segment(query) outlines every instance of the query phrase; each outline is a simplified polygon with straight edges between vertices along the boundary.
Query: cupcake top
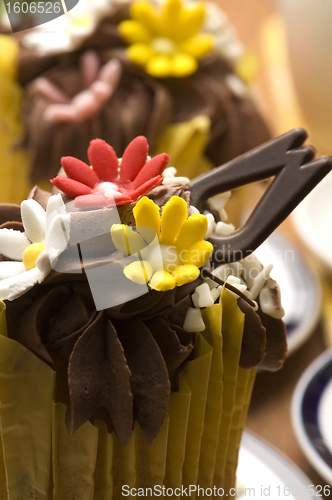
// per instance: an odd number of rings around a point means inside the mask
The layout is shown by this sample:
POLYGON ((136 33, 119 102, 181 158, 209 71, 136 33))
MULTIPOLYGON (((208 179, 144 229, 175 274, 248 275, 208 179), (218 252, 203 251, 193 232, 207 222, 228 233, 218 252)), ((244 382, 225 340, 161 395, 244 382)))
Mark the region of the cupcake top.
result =
POLYGON ((39 182, 57 174, 59 156, 72 156, 88 162, 86 152, 90 141, 98 136, 113 146, 120 157, 128 143, 139 135, 147 136, 152 154, 168 150, 179 174, 194 177, 196 173, 221 164, 267 140, 269 133, 253 101, 247 84, 254 72, 255 58, 245 53, 225 15, 216 5, 209 2, 168 0, 163 3, 137 0, 132 2, 103 2, 96 8, 81 0, 77 6, 65 15, 51 22, 18 35, 20 46, 18 65, 18 78, 26 91, 23 107, 23 120, 25 127, 24 145, 30 152, 32 182, 39 182))
POLYGON ((200 348, 196 333, 206 329, 201 310, 218 302, 225 287, 233 294, 245 316, 240 366, 276 370, 282 366, 287 352, 285 329, 278 284, 270 278, 271 265, 263 268, 252 253, 292 208, 331 168, 331 159, 312 160, 313 149, 299 147, 307 135, 301 130, 295 130, 193 181, 177 176, 174 167, 167 167, 168 157, 165 153, 149 159, 146 138, 139 137, 130 142, 120 161, 111 147, 97 138, 89 147, 90 166, 71 158, 61 158, 63 170, 53 181, 55 193, 51 194, 35 188, 21 206, 4 204, 0 206, 0 297, 6 304, 8 335, 25 346, 55 370, 57 379, 56 400, 67 404, 67 427, 71 433, 88 420, 103 419, 123 445, 129 441, 135 418, 150 443, 154 440, 167 411, 170 392, 178 389, 178 379, 187 362, 198 355, 200 348), (270 202, 279 215, 264 210, 264 221, 259 207, 242 229, 237 231, 227 222, 224 206, 230 194, 223 189, 269 176, 273 172, 277 176, 266 193, 265 209, 270 202), (249 171, 246 162, 254 165, 249 171))

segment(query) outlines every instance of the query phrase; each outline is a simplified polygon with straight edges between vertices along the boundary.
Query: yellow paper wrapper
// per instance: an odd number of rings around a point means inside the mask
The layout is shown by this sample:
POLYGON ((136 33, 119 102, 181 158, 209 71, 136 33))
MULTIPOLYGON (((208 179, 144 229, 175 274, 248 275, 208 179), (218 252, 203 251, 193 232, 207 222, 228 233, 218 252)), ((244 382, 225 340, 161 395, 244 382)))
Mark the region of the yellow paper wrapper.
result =
POLYGON ((185 456, 185 449, 187 434, 191 396, 192 391, 185 380, 183 376, 180 376, 179 388, 179 392, 174 392, 171 394, 168 415, 169 413, 169 426, 166 463, 165 485, 174 489, 182 486, 182 469, 185 456))
POLYGON ((179 378, 179 391, 171 394, 168 414, 154 443, 149 445, 136 421, 128 446, 122 446, 114 434, 109 434, 104 422, 88 423, 69 436, 65 424, 66 405, 54 402, 54 373, 49 367, 21 345, 6 337, 6 325, 3 303, 0 312, 0 410, 3 460, 0 453, 0 500, 21 500, 25 498, 52 500, 117 500, 131 488, 151 488, 164 486, 175 489, 195 484, 205 488, 213 486, 234 487, 238 451, 256 370, 244 370, 238 366, 243 332, 243 314, 238 307, 236 301, 227 290, 223 290, 220 303, 204 310, 205 332, 196 335, 198 356, 189 362, 179 378))
POLYGON ((183 376, 191 390, 191 401, 188 424, 185 457, 183 468, 182 483, 185 487, 196 484, 198 475, 199 462, 201 445, 201 441, 204 425, 204 419, 209 379, 212 355, 212 348, 200 333, 198 336, 201 346, 199 357, 187 365, 186 371, 183 376))
POLYGON ((65 420, 66 406, 61 403, 57 403, 53 405, 53 469, 53 500, 70 500, 74 499, 85 500, 92 500, 94 495, 94 474, 96 463, 98 439, 98 429, 89 422, 87 422, 71 435, 69 435, 65 425, 65 420))
POLYGON ((204 156, 204 152, 209 139, 211 124, 209 117, 205 115, 200 115, 187 122, 183 122, 169 125, 158 141, 156 150, 156 154, 162 153, 166 151, 170 156, 170 161, 169 165, 174 166, 177 170, 177 175, 192 178, 210 170, 214 166, 211 161, 204 156))
POLYGON ((219 441, 217 451, 215 467, 215 485, 221 488, 224 484, 224 479, 227 456, 228 445, 230 437, 230 431, 235 402, 238 377, 238 371, 244 323, 244 315, 238 307, 236 299, 232 296, 228 290, 223 289, 220 299, 222 303, 222 325, 223 347, 223 400, 222 415, 219 432, 219 441))
POLYGON ((230 488, 234 487, 236 480, 236 471, 238 459, 238 454, 242 435, 246 419, 252 392, 256 372, 256 368, 248 370, 239 367, 238 376, 238 384, 236 390, 235 404, 230 431, 230 436, 228 446, 227 459, 225 469, 225 476, 224 487, 225 491, 229 491, 230 488))
POLYGON ((96 465, 94 477, 94 500, 112 500, 113 496, 113 475, 112 471, 113 451, 113 443, 114 435, 109 433, 108 432, 106 424, 100 421, 95 424, 98 429, 98 443, 96 465))
POLYGON ((29 191, 28 174, 28 158, 26 152, 16 147, 22 135, 22 127, 20 119, 23 91, 16 80, 16 64, 18 53, 18 44, 13 38, 5 35, 0 35, 0 149, 1 167, 0 202, 8 202, 19 203, 26 198, 29 191))
MULTIPOLYGON (((55 378, 53 372, 49 367, 16 341, 7 338, 2 317, 0 336, 0 400, 1 434, 9 500, 15 500, 30 499, 35 500, 48 499, 51 471, 52 405, 55 378)), ((1 317, 5 312, 5 306, 1 302, 1 317)))
POLYGON ((219 431, 222 412, 222 377, 223 373, 222 354, 221 319, 222 309, 222 304, 221 302, 208 308, 203 311, 203 318, 206 328, 203 334, 206 341, 213 347, 210 374, 204 420, 204 425, 199 466, 198 483, 200 486, 205 488, 209 486, 213 483, 213 475, 218 443, 219 431))

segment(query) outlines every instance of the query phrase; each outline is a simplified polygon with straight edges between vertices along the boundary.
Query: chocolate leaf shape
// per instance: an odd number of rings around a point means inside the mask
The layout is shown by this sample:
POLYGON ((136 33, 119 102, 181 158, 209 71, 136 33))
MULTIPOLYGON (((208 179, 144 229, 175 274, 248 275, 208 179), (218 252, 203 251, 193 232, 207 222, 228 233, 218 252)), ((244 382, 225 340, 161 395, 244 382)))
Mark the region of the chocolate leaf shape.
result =
POLYGON ((124 350, 128 365, 132 374, 131 383, 132 392, 134 397, 134 411, 140 426, 149 443, 152 443, 156 437, 167 412, 170 394, 170 386, 166 364, 157 343, 154 339, 150 331, 144 323, 137 318, 132 318, 128 321, 115 321, 113 322, 124 350))
POLYGON ((110 416, 114 430, 121 444, 126 445, 131 435, 133 422, 133 398, 130 387, 130 371, 127 365, 122 346, 117 338, 117 334, 112 324, 103 313, 99 313, 96 319, 85 331, 76 343, 69 361, 68 375, 70 398, 70 402, 66 417, 68 430, 71 434, 88 420, 101 408, 105 408, 110 416))
POLYGON ((180 341, 175 332, 168 324, 168 323, 161 318, 157 317, 147 322, 146 323, 158 345, 162 354, 167 367, 172 390, 178 390, 178 380, 180 368, 187 359, 193 350, 193 344, 185 345, 181 345, 180 341))
POLYGON ((261 319, 263 325, 266 329, 266 334, 267 338, 266 345, 266 355, 262 362, 259 365, 259 369, 270 371, 277 371, 282 367, 287 356, 287 342, 286 327, 283 320, 274 318, 262 312, 260 307, 257 312, 261 319))

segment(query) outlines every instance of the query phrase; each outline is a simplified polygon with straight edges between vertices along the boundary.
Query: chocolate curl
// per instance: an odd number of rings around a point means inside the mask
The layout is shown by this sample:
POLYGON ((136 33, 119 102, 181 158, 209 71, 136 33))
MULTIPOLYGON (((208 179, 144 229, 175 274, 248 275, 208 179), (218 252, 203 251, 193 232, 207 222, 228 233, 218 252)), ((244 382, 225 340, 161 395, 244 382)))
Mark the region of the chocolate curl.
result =
POLYGON ((315 150, 311 147, 301 147, 307 136, 306 130, 297 128, 211 171, 196 178, 189 183, 188 187, 191 192, 191 204, 202 210, 207 199, 221 192, 227 191, 254 182, 260 181, 275 175, 275 178, 266 191, 243 227, 239 230, 227 236, 212 234, 210 240, 214 246, 214 257, 219 262, 233 262, 248 256, 282 223, 291 212, 302 200, 332 169, 332 157, 324 157, 314 160, 315 150))

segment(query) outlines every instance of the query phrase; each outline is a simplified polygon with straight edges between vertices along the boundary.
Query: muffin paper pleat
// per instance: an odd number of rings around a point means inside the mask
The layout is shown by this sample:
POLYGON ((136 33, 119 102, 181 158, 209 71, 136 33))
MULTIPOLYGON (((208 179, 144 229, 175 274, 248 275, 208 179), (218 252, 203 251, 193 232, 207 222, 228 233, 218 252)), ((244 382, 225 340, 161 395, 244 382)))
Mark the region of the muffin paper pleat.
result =
POLYGON ((55 375, 51 368, 16 341, 7 338, 4 305, 0 314, 0 414, 1 418, 0 483, 0 500, 21 500, 25 498, 52 500, 117 500, 123 497, 124 488, 153 488, 158 485, 174 489, 196 484, 204 488, 213 486, 234 488, 238 452, 255 376, 255 369, 245 370, 239 367, 244 319, 235 299, 227 290, 223 290, 220 302, 202 311, 206 330, 196 335, 196 358, 188 362, 179 379, 179 391, 171 393, 168 413, 153 444, 149 445, 136 420, 128 445, 122 447, 114 433, 109 433, 105 423, 99 421, 94 424, 87 422, 72 435, 68 435, 65 423, 66 406, 61 403, 54 403, 55 375))

